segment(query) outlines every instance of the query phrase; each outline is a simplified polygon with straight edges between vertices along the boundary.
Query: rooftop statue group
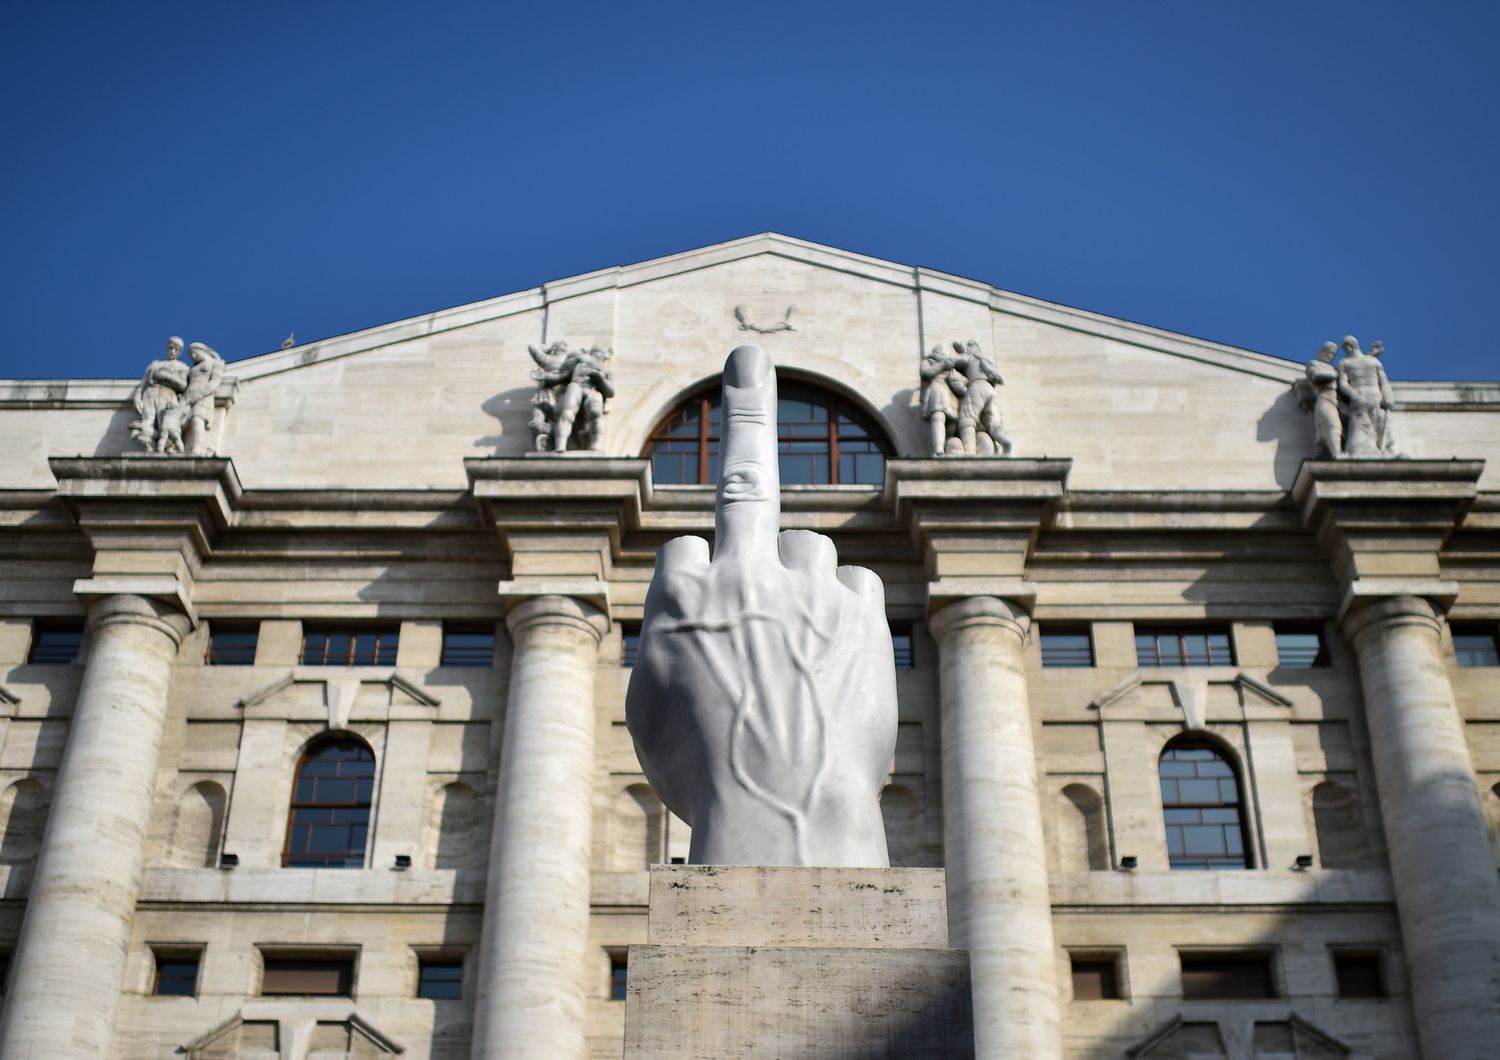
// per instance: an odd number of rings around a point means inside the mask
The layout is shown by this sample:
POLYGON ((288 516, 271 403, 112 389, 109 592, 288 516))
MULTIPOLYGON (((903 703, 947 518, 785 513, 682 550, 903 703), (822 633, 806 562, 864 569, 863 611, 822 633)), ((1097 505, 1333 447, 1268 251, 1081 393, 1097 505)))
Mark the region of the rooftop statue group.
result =
POLYGON ((212 425, 215 394, 223 378, 225 362, 214 350, 202 343, 192 343, 187 349, 192 365, 182 361, 183 339, 174 336, 169 338, 164 357, 151 362, 131 396, 132 403, 139 417, 130 427, 132 436, 147 452, 165 454, 213 455, 208 443, 212 425))
POLYGON ((613 358, 613 350, 595 345, 588 350, 572 349, 564 342, 554 342, 545 346, 529 345, 529 352, 537 366, 530 374, 537 383, 530 422, 534 451, 562 453, 571 448, 596 454, 603 451, 605 402, 614 395, 612 373, 606 363, 613 358))
POLYGON ((1394 402, 1391 387, 1380 359, 1384 343, 1375 342, 1368 353, 1362 350, 1357 339, 1351 335, 1338 344, 1326 341, 1306 368, 1306 381, 1297 385, 1302 406, 1313 413, 1319 458, 1405 458, 1395 438, 1392 421, 1394 402), (1344 357, 1334 364, 1341 348, 1344 357))
POLYGON ((950 351, 936 345, 920 364, 922 416, 928 422, 930 450, 933 456, 956 455, 1010 455, 1013 446, 1005 432, 997 389, 1003 381, 994 363, 985 356, 976 342, 971 340, 966 343, 952 342, 950 351))

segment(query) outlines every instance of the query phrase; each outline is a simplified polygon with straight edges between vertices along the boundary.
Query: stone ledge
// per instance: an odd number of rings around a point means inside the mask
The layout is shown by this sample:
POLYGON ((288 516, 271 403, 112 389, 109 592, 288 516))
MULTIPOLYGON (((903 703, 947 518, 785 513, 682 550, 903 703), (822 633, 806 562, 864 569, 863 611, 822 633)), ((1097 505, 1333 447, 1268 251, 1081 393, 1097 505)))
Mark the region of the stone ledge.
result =
POLYGON ((653 945, 819 947, 890 949, 946 948, 949 943, 944 869, 817 868, 695 865, 664 865, 651 869, 648 938, 653 945))

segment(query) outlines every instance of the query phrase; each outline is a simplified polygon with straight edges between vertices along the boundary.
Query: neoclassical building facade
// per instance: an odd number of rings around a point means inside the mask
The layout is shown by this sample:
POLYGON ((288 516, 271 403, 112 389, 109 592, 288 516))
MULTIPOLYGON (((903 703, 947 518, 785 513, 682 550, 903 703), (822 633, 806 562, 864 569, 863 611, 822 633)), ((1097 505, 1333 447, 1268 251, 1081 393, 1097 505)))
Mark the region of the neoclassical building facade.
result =
POLYGON ((892 865, 945 869, 950 945, 969 954, 975 1051, 979 1057, 1483 1057, 1500 1043, 1500 478, 1500 384, 1374 383, 1379 365, 1355 346, 1324 370, 1005 292, 986 284, 769 234, 639 263, 227 364, 200 343, 151 363, 145 378, 0 383, 0 861, 5 1057, 501 1057, 540 1060, 622 1056, 630 946, 645 943, 649 866, 686 859, 691 836, 647 784, 625 727, 624 700, 657 548, 674 536, 712 536, 720 427, 717 374, 735 344, 759 342, 778 365, 783 527, 816 529, 884 581, 897 670, 899 734, 881 802, 892 865))

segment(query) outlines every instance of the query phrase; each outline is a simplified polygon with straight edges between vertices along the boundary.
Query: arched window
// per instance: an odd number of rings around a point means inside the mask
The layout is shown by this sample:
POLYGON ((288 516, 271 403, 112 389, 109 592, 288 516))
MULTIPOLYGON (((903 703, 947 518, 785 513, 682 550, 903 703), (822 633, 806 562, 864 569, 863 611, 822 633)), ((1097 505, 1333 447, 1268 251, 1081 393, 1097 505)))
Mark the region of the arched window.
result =
POLYGON ((1240 786, 1233 764, 1212 743, 1199 739, 1178 739, 1169 744, 1160 758, 1159 776, 1165 822, 1170 869, 1180 870, 1245 869, 1250 863, 1245 841, 1246 831, 1241 810, 1240 786))
POLYGON ((375 758, 369 747, 355 737, 341 736, 318 741, 303 756, 294 783, 283 864, 288 867, 335 868, 363 868, 373 794, 375 758))
MULTIPOLYGON (((778 415, 780 471, 782 485, 883 484, 886 459, 893 453, 881 429, 852 401, 810 384, 778 379, 778 415)), ((721 428, 721 384, 717 381, 684 400, 653 431, 641 455, 651 459, 655 484, 714 484, 718 478, 721 428)))

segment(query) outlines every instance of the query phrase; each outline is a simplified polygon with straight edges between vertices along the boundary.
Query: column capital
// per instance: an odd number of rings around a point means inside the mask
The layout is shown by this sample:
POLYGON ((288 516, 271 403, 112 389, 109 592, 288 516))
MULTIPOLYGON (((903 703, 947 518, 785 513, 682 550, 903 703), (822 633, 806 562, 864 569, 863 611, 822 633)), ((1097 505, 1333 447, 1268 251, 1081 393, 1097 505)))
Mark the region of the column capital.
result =
POLYGON ((929 611, 936 611, 955 601, 975 597, 999 597, 1022 602, 1028 611, 1034 603, 1037 589, 1025 579, 1026 563, 1041 531, 1051 526, 1066 489, 1071 460, 985 457, 946 457, 921 460, 892 460, 887 463, 885 499, 898 525, 909 533, 923 559, 929 579, 929 611))
POLYGON ((535 454, 522 458, 469 458, 464 461, 472 495, 485 521, 495 529, 515 579, 548 578, 601 581, 607 579, 622 550, 623 535, 639 526, 650 489, 649 462, 641 459, 535 454))
POLYGON ((242 489, 232 462, 228 458, 143 454, 111 457, 53 457, 48 463, 58 482, 57 495, 95 550, 92 576, 75 584, 74 591, 87 601, 101 596, 132 595, 168 602, 195 621, 191 601, 194 578, 210 553, 215 536, 233 522, 242 489))
POLYGON ((506 616, 507 626, 513 636, 540 625, 565 625, 590 635, 596 645, 610 628, 610 621, 607 612, 582 599, 567 595, 545 594, 530 596, 508 608, 506 616))
POLYGON ((1356 646, 1363 638, 1376 632, 1400 626, 1418 626, 1427 628, 1435 636, 1440 634, 1442 622, 1438 611, 1428 599, 1414 595, 1389 595, 1387 596, 1359 599, 1343 614, 1342 625, 1345 633, 1356 646))
POLYGON ((940 641, 951 632, 978 626, 993 627, 1012 634, 1020 641, 1024 641, 1030 626, 1029 610, 1019 602, 994 596, 972 596, 949 603, 932 613, 928 620, 930 631, 940 641))
POLYGON ((1342 615, 1367 607, 1367 600, 1406 596, 1425 599, 1440 611, 1446 611, 1457 597, 1457 583, 1442 578, 1439 556, 1451 533, 1461 524, 1477 496, 1477 484, 1485 466, 1482 460, 1304 460, 1291 492, 1307 528, 1315 534, 1343 589, 1342 615))
POLYGON ((106 576, 75 581, 73 590, 85 607, 89 623, 97 629, 117 619, 162 624, 173 630, 169 634, 177 642, 199 623, 188 592, 178 580, 169 576, 106 576))

